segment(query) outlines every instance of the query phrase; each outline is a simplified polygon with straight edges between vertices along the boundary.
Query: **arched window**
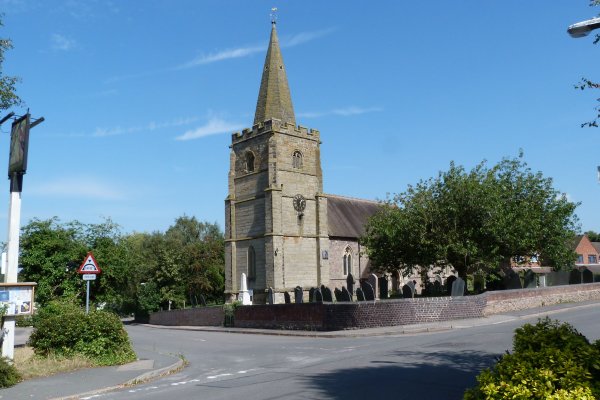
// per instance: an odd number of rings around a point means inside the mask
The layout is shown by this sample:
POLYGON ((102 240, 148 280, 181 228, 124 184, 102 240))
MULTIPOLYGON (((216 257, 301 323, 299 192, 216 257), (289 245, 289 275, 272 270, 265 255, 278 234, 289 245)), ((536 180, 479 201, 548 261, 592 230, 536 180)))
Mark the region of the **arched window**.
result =
POLYGON ((253 172, 254 170, 255 159, 254 155, 251 151, 247 151, 249 152, 246 152, 246 172, 253 172))
POLYGON ((343 272, 344 276, 345 276, 349 275, 352 271, 352 249, 348 246, 345 251, 345 253, 343 257, 343 272))
POLYGON ((255 280, 256 276, 256 262, 255 257, 256 259, 255 252, 253 246, 249 246, 248 250, 247 251, 247 257, 248 279, 251 280, 255 280))
POLYGON ((302 154, 300 151, 296 150, 293 154, 293 168, 300 169, 301 169, 303 165, 302 154))

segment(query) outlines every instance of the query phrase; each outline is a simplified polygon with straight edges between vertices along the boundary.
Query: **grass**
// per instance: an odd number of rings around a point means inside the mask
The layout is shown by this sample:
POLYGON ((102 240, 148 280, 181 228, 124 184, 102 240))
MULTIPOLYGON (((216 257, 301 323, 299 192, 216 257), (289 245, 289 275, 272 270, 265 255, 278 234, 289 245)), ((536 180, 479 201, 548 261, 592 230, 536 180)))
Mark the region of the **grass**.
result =
POLYGON ((54 355, 42 356, 35 355, 32 347, 25 347, 15 348, 14 359, 14 364, 24 380, 40 377, 45 377, 59 373, 72 371, 84 368, 94 367, 93 363, 87 359, 80 356, 69 358, 54 355))

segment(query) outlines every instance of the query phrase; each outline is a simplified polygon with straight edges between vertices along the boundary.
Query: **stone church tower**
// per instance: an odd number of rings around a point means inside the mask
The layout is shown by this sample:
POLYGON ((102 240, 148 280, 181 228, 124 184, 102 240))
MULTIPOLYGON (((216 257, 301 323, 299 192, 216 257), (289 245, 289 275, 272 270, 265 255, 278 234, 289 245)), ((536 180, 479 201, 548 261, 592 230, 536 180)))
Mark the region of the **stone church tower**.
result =
POLYGON ((273 288, 276 302, 283 302, 283 291, 291 292, 297 285, 307 290, 312 287, 329 284, 329 237, 327 219, 327 198, 323 193, 319 131, 296 125, 295 117, 284 64, 279 45, 275 23, 273 21, 269 45, 264 66, 253 126, 232 135, 228 191, 228 195, 225 201, 226 275, 226 295, 229 300, 233 300, 240 288, 240 274, 245 273, 248 278, 248 289, 253 290, 254 303, 265 303, 267 288, 273 288))

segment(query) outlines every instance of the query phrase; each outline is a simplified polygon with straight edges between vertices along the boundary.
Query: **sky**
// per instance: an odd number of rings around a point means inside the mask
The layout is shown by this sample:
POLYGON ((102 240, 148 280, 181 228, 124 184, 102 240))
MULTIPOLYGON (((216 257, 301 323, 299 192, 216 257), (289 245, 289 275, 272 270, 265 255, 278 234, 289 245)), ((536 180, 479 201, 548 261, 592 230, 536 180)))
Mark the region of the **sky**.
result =
MULTIPOLYGON (((324 189, 326 193, 378 200, 447 169, 451 161, 469 168, 486 159, 490 165, 523 151, 525 160, 533 170, 553 178, 555 187, 580 205, 577 210, 582 230, 600 230, 600 186, 598 179, 600 129, 579 127, 594 117, 597 93, 573 89, 582 77, 600 80, 597 67, 600 53, 592 38, 574 39, 566 34, 567 26, 600 13, 585 0, 423 1, 250 1, 148 0, 142 1, 0 0, 0 11, 4 14, 0 37, 11 39, 15 48, 6 53, 1 72, 22 78, 17 90, 25 105, 13 110, 20 115, 29 108, 33 118, 45 117, 45 121, 32 130, 22 197, 21 224, 56 216, 64 222, 98 223, 109 217, 126 233, 164 231, 182 214, 217 223, 223 230, 231 133, 252 125, 269 34, 271 7, 278 7, 277 28, 298 124, 320 130, 324 189)), ((9 183, 6 179, 4 196, 0 196, 0 241, 7 236, 9 183)), ((8 165, 10 123, 0 128, 0 165, 8 165)))

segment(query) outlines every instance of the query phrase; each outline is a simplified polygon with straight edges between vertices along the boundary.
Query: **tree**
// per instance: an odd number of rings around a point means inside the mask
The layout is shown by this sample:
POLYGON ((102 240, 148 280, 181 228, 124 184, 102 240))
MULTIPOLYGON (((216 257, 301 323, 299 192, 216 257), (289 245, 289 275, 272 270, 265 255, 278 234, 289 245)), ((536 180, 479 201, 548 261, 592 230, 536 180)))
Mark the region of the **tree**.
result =
MULTIPOLYGON (((580 90, 591 89, 600 89, 600 84, 591 80, 587 78, 583 77, 579 83, 575 85, 575 88, 580 90)), ((600 118, 600 105, 595 107, 597 114, 593 120, 586 122, 581 124, 581 127, 598 127, 598 121, 600 118)), ((600 5, 600 0, 590 0, 590 6, 596 6, 600 5)), ((593 44, 597 44, 600 40, 600 34, 596 34, 594 39, 593 44)), ((596 100, 600 102, 600 98, 596 100)))
POLYGON ((585 232, 585 233, 588 237, 590 241, 595 242, 600 242, 600 233, 593 231, 590 230, 590 231, 585 232))
POLYGON ((415 267, 433 269, 451 265, 464 280, 469 273, 497 271, 509 267, 512 262, 526 262, 534 257, 543 260, 544 264, 558 269, 570 267, 576 256, 569 246, 569 240, 576 229, 577 219, 574 212, 577 205, 568 201, 565 196, 552 187, 552 180, 530 170, 520 154, 519 158, 503 160, 489 169, 484 161, 468 172, 462 167, 451 163, 449 170, 414 186, 409 186, 406 192, 396 195, 382 205, 382 209, 368 221, 365 236, 362 240, 375 270, 382 272, 399 271, 405 275, 412 274, 415 267))
POLYGON ((121 235, 118 226, 109 219, 99 224, 83 224, 77 221, 62 223, 55 217, 47 220, 35 219, 21 229, 20 265, 22 269, 19 279, 23 281, 33 281, 38 283, 36 290, 36 301, 42 306, 55 299, 63 297, 84 299, 85 293, 85 285, 77 271, 87 252, 92 251, 102 271, 98 279, 92 283, 93 289, 90 294, 91 300, 100 303, 105 303, 113 310, 120 311, 125 300, 130 293, 127 289, 130 274, 121 235))
POLYGON ((38 282, 36 301, 42 306, 55 299, 63 297, 81 299, 85 297, 85 284, 76 271, 88 251, 92 251, 102 271, 97 280, 92 283, 91 300, 121 314, 137 313, 143 316, 161 306, 166 308, 172 301, 172 307, 178 308, 194 302, 201 295, 211 302, 222 302, 224 287, 224 238, 217 225, 199 221, 194 217, 182 216, 165 232, 121 234, 119 226, 109 219, 97 224, 83 224, 76 221, 62 224, 57 217, 46 220, 35 219, 22 228, 20 261, 22 269, 19 279, 38 282))
POLYGON ((81 224, 75 222, 67 224, 61 224, 57 217, 46 220, 35 219, 21 229, 20 266, 22 270, 19 276, 20 281, 28 281, 37 282, 36 293, 36 302, 42 306, 54 299, 60 297, 81 297, 84 292, 84 285, 76 270, 85 256, 87 249, 84 242, 80 239, 81 224))
MULTIPOLYGON (((21 103, 21 101, 16 94, 16 84, 20 80, 17 77, 4 75, 2 72, 2 64, 4 60, 4 53, 13 47, 10 39, 4 38, 0 38, 0 110, 4 110, 21 103)), ((0 14, 0 27, 4 26, 1 18, 2 14, 0 14)))

